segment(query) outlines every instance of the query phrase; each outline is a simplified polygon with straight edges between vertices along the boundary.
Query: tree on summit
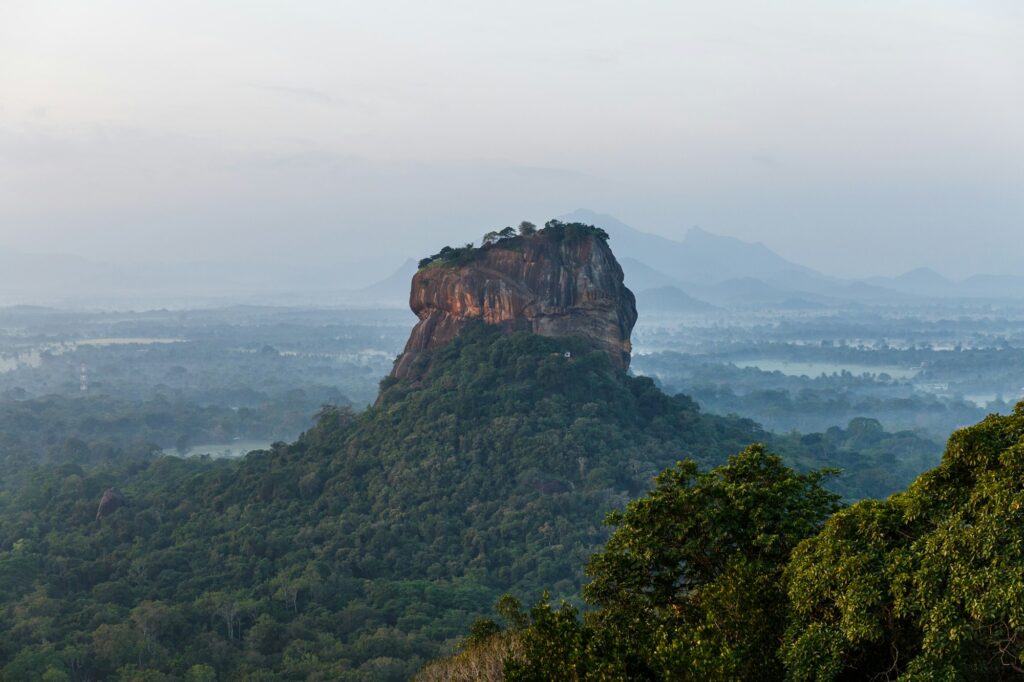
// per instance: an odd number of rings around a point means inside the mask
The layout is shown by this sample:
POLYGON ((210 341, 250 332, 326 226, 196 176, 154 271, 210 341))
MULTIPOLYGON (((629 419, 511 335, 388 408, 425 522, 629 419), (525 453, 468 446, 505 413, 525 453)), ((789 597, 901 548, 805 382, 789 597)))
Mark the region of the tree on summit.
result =
POLYGON ((516 230, 510 226, 508 226, 498 231, 493 230, 484 234, 482 240, 482 245, 485 246, 495 244, 501 241, 512 238, 516 236, 516 230))

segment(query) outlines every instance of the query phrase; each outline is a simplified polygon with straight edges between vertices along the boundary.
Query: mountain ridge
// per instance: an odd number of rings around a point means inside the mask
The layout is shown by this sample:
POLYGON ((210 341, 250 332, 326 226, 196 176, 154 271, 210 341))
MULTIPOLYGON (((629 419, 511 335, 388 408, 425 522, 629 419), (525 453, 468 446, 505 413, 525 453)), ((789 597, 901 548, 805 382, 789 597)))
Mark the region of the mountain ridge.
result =
POLYGON ((632 258, 644 263, 656 270, 674 277, 684 284, 720 282, 742 274, 755 277, 768 277, 796 274, 813 277, 825 277, 811 269, 784 259, 760 243, 750 243, 731 237, 714 234, 699 228, 691 228, 682 242, 640 231, 609 215, 597 213, 588 209, 579 209, 559 217, 560 220, 592 224, 608 231, 614 241, 616 252, 624 258, 632 258))

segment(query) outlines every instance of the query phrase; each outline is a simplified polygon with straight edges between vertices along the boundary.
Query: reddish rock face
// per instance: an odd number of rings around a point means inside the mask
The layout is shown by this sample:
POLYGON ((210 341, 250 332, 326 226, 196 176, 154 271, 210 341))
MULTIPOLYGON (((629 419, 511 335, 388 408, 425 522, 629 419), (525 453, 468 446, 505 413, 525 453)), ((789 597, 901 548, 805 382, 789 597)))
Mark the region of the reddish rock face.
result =
POLYGON ((623 272, 604 239, 592 234, 562 233, 545 230, 528 237, 518 237, 478 250, 466 265, 437 264, 422 268, 413 278, 409 305, 420 320, 411 333, 403 354, 395 364, 392 376, 399 378, 415 378, 416 359, 422 352, 445 344, 456 336, 467 321, 480 320, 508 332, 523 330, 547 336, 577 336, 591 342, 595 348, 608 352, 612 365, 624 371, 630 363, 630 335, 637 318, 634 295, 623 285, 623 272))
POLYGON ((96 516, 97 521, 111 514, 118 509, 128 505, 127 498, 115 487, 113 488, 108 488, 103 494, 99 503, 96 516))

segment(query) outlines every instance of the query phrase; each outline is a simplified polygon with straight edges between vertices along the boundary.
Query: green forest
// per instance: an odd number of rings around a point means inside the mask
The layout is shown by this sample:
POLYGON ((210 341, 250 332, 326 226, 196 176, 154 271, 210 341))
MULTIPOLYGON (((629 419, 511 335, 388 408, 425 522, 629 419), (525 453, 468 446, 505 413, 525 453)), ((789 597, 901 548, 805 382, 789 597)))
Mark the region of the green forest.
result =
POLYGON ((1024 678, 1024 0, 572 2, 0 0, 0 682, 1008 682, 1024 678))
MULTIPOLYGON (((500 333, 478 324, 435 352, 423 381, 382 381, 380 399, 364 413, 346 407, 322 407, 315 425, 294 442, 234 460, 156 455, 151 448, 114 457, 81 457, 55 447, 45 460, 5 459, 0 493, 0 669, 2 680, 407 680, 440 654, 510 640, 528 654, 509 659, 509 675, 550 680, 544 643, 568 647, 565 674, 581 677, 673 675, 698 654, 687 648, 701 617, 714 619, 715 601, 700 592, 708 583, 721 590, 722 607, 773 613, 788 649, 774 649, 776 629, 735 648, 744 625, 714 635, 707 656, 728 648, 734 661, 769 655, 779 662, 773 671, 798 661, 802 669, 837 672, 886 647, 891 627, 884 602, 895 586, 854 605, 842 594, 862 595, 856 580, 860 566, 872 582, 885 579, 861 554, 885 560, 891 552, 908 551, 900 527, 874 545, 856 548, 835 524, 892 502, 860 502, 825 522, 843 504, 904 489, 917 471, 939 461, 932 444, 909 433, 887 434, 873 419, 826 433, 774 435, 743 418, 707 415, 688 397, 666 395, 649 379, 612 371, 603 353, 592 352, 580 340, 500 333), (644 560, 690 563, 703 548, 716 554, 701 576, 664 576, 657 596, 628 574, 638 542, 660 537, 685 544, 644 560), (707 524, 691 518, 674 528, 676 494, 718 502, 707 524), (743 537, 729 537, 727 527, 745 514, 758 517, 743 537), (104 492, 116 487, 126 503, 97 513, 104 492), (481 620, 506 593, 503 622, 481 620), (823 524, 841 546, 813 545, 823 524), (811 567, 827 559, 842 568, 817 577, 811 567), (543 600, 527 614, 514 603, 534 603, 545 592, 556 607, 543 600), (728 491, 734 476, 751 500, 737 498, 728 491), (633 609, 630 590, 644 592, 643 612, 633 609), (699 602, 692 613, 674 589, 699 602), (557 627, 571 642, 549 636, 544 627, 557 627), (810 660, 811 652, 835 653, 828 661, 810 660), (659 638, 671 637, 671 651, 662 651, 659 638)), ((12 433, 23 427, 26 439, 42 432, 41 424, 72 423, 78 401, 22 404, 6 418, 12 433)), ((123 427, 125 440, 158 434, 161 420, 113 419, 123 427)), ((194 426, 228 427, 227 415, 194 416, 194 426)), ((925 521, 913 520, 908 532, 920 532, 925 521)), ((734 663, 718 661, 726 678, 734 663)))
POLYGON ((844 508, 824 486, 828 476, 820 472, 797 473, 756 445, 705 472, 690 460, 660 473, 652 491, 606 519, 615 530, 606 545, 587 562, 586 611, 564 600, 554 605, 546 594, 527 612, 512 595, 497 602, 497 618, 474 622, 458 654, 428 665, 419 679, 604 680, 1009 680, 1024 674, 1020 619, 1024 609, 1024 536, 1020 522, 1024 498, 1024 402, 1009 416, 995 415, 952 436, 941 464, 886 500, 864 500, 844 508))

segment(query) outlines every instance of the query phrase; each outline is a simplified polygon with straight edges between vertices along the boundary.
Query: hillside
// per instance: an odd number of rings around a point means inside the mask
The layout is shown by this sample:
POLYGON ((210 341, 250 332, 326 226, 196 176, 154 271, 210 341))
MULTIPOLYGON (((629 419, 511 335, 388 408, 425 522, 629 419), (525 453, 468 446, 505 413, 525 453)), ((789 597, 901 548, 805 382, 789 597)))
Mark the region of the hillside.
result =
POLYGON ((650 381, 612 371, 601 352, 587 352, 584 343, 525 334, 501 335, 480 326, 439 350, 429 381, 417 387, 401 381, 385 382, 380 403, 359 416, 329 409, 298 442, 234 462, 161 459, 90 470, 77 465, 38 470, 29 484, 0 496, 0 596, 5 613, 0 657, 13 672, 38 664, 67 670, 72 659, 93 677, 108 678, 127 665, 182 675, 193 665, 212 665, 223 679, 254 679, 259 670, 292 679, 316 673, 335 679, 403 679, 508 590, 527 596, 548 584, 566 596, 579 588, 581 561, 603 541, 602 514, 643 490, 651 476, 683 454, 711 462, 764 435, 749 421, 701 415, 691 400, 664 396, 650 381), (97 523, 95 507, 103 491, 113 485, 124 492, 130 504, 97 523), (152 617, 154 631, 138 623, 152 617))
POLYGON ((640 679, 661 680, 1016 680, 1024 666, 1024 568, 1024 537, 1019 520, 1024 494, 1021 490, 1024 406, 1021 402, 1010 416, 993 415, 952 435, 941 464, 886 500, 864 500, 842 510, 823 488, 821 475, 796 473, 759 447, 750 447, 709 472, 688 461, 661 472, 649 494, 608 517, 615 530, 607 544, 588 561, 584 597, 591 607, 583 614, 566 602, 555 608, 545 596, 527 612, 510 596, 497 603, 502 622, 483 620, 474 624, 461 652, 428 665, 420 677, 423 682, 438 680, 640 679))
MULTIPOLYGON (((665 395, 650 379, 628 375, 618 354, 629 344, 608 346, 587 331, 633 306, 618 267, 596 229, 555 224, 554 235, 531 237, 543 242, 562 232, 579 258, 535 258, 534 282, 561 281, 559 307, 523 307, 522 321, 557 313, 563 325, 553 336, 503 324, 488 324, 475 304, 460 308, 454 335, 415 346, 418 372, 384 379, 377 404, 359 414, 332 406, 321 410, 316 425, 295 441, 233 461, 151 456, 96 463, 55 458, 49 466, 22 470, 16 486, 0 489, 0 669, 3 680, 46 679, 401 680, 460 639, 469 624, 506 591, 531 600, 545 587, 556 596, 574 596, 583 582, 582 564, 609 536, 602 517, 647 491, 654 476, 684 457, 710 468, 755 441, 768 441, 802 468, 839 465, 850 469, 835 487, 851 499, 906 483, 890 469, 892 443, 913 450, 912 436, 886 434, 873 422, 821 437, 772 436, 748 419, 703 414, 690 398, 665 395), (103 497, 125 505, 96 508, 103 497)), ((506 300, 482 295, 509 276, 488 267, 493 249, 449 249, 421 262, 419 273, 449 276, 461 302, 506 300)), ((532 250, 511 238, 502 248, 521 258, 532 250)))

